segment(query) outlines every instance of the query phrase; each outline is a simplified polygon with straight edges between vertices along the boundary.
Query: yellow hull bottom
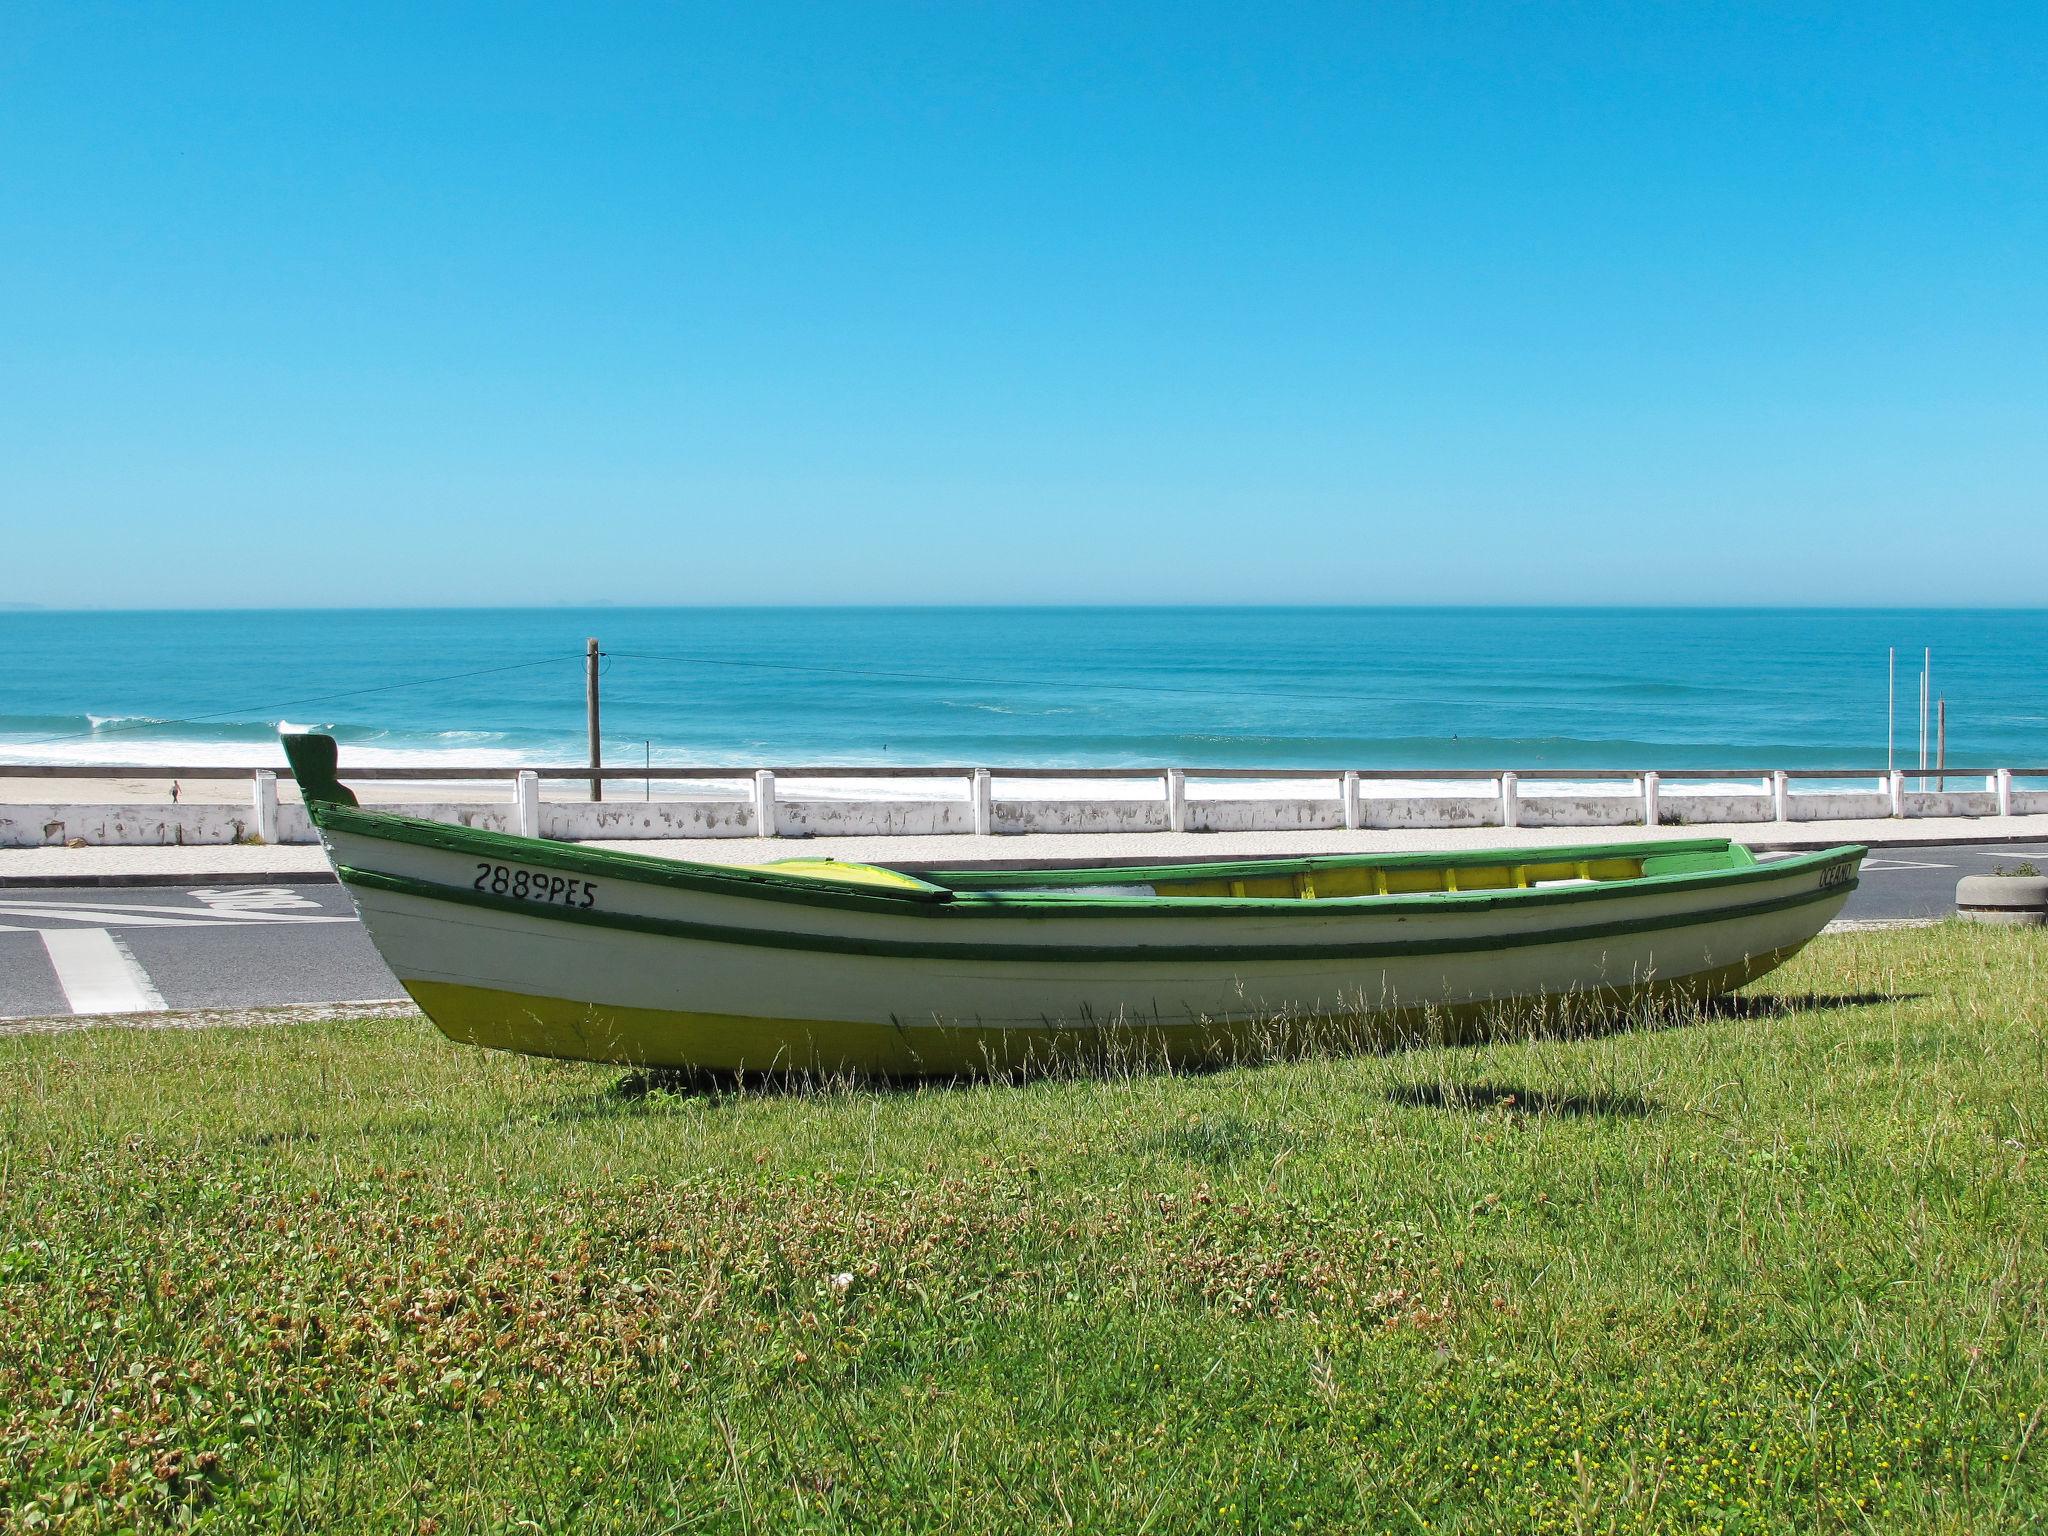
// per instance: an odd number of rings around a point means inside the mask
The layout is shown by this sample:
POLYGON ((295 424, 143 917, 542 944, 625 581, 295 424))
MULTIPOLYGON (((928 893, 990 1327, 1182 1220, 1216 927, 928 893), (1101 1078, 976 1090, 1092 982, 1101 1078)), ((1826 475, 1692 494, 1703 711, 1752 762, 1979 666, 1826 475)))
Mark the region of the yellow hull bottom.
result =
POLYGON ((443 982, 405 981, 406 989, 437 1028, 457 1042, 541 1057, 718 1073, 842 1073, 879 1077, 945 1077, 1074 1065, 1200 1066, 1329 1050, 1375 1050, 1615 1027, 1637 1014, 1677 1009, 1746 984, 1786 961, 1802 944, 1677 978, 1572 994, 1295 1019, 1113 1023, 1088 1026, 899 1025, 849 1021, 785 1019, 605 1005, 443 982))

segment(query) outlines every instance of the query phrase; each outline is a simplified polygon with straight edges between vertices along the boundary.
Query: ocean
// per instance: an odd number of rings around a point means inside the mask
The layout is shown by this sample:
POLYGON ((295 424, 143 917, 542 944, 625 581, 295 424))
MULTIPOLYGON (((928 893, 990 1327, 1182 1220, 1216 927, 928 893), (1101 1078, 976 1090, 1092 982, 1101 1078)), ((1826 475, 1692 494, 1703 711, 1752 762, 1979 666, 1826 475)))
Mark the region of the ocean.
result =
POLYGON ((1898 648, 1897 743, 1901 767, 1919 761, 1918 676, 1923 648, 1933 648, 1933 693, 1949 702, 1948 761, 1963 766, 2048 765, 2048 611, 1129 607, 1123 608, 733 608, 0 613, 0 762, 121 764, 280 764, 279 724, 330 730, 345 743, 345 761, 430 764, 574 763, 584 760, 584 637, 600 638, 606 759, 616 763, 773 764, 1409 768, 1882 767, 1887 757, 1886 648, 1898 648))

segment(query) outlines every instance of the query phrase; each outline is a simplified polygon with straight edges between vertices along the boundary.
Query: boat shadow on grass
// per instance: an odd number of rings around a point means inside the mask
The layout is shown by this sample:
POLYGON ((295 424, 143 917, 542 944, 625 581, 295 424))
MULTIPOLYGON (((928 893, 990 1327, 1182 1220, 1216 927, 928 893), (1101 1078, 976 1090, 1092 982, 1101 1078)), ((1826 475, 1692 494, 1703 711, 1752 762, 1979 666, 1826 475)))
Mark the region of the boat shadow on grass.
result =
POLYGON ((1409 1083, 1388 1090, 1387 1099, 1406 1106, 1480 1112, 1497 1110, 1521 1116, 1603 1117, 1637 1119, 1660 1113, 1661 1104, 1641 1092, 1612 1093, 1603 1091, 1584 1093, 1539 1090, 1515 1083, 1409 1083))
POLYGON ((716 1104, 769 1099, 798 1099, 852 1093, 873 1097, 968 1086, 974 1080, 829 1077, 795 1073, 770 1074, 678 1069, 634 1069, 602 1088, 559 1102, 538 1115, 545 1122, 558 1124, 657 1113, 682 1101, 716 1104))
POLYGON ((1779 1018, 1808 1012, 1904 1003, 1923 1000, 1927 993, 1869 993, 1840 994, 1805 993, 1801 994, 1730 994, 1707 1000, 1700 1009, 1703 1020, 1718 1018, 1761 1019, 1779 1018))
MULTIPOLYGON (((1470 1083, 1433 1082, 1402 1084, 1386 1092, 1389 1101, 1409 1106, 1481 1113, 1496 1111, 1515 1115, 1639 1119, 1662 1113, 1663 1105, 1641 1091, 1579 1093, 1539 1090, 1522 1084, 1483 1081, 1470 1083)), ((1922 993, 1795 994, 1725 995, 1701 1002, 1695 1010, 1634 1020, 1620 1028, 1667 1029, 1725 1019, 1778 1019, 1811 1012, 1909 1002, 1927 996, 1922 993)))
POLYGON ((1005 1081, 1002 1077, 893 1077, 795 1072, 742 1072, 702 1069, 640 1069, 630 1071, 595 1097, 612 1106, 631 1106, 665 1096, 711 1099, 818 1097, 839 1093, 857 1093, 868 1096, 893 1095, 1005 1081))

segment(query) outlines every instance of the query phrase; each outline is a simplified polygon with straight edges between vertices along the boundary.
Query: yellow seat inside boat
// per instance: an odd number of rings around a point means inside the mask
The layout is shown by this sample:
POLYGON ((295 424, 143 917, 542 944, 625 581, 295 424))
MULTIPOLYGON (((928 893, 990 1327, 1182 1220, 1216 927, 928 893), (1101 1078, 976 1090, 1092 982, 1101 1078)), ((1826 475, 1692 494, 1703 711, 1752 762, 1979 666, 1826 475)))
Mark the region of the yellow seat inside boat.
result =
POLYGON ((900 871, 867 864, 816 857, 799 857, 742 867, 766 873, 829 881, 852 886, 924 892, 939 891, 945 889, 900 871))

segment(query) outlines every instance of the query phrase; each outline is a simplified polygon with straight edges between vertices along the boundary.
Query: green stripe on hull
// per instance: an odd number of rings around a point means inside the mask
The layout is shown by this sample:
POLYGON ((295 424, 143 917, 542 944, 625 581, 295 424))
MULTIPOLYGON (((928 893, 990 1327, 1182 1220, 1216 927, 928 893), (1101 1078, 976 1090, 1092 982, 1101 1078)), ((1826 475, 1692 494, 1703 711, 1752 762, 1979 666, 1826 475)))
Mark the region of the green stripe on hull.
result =
POLYGON ((341 867, 336 872, 346 885, 556 922, 755 947, 899 958, 1036 963, 1110 962, 1137 963, 1244 963, 1281 960, 1387 960, 1431 955, 1472 954, 1527 946, 1605 940, 1761 916, 1842 900, 1855 888, 1855 881, 1744 904, 1553 927, 1428 939, 1301 943, 1111 945, 961 942, 881 939, 698 923, 609 910, 557 907, 399 876, 341 867))

